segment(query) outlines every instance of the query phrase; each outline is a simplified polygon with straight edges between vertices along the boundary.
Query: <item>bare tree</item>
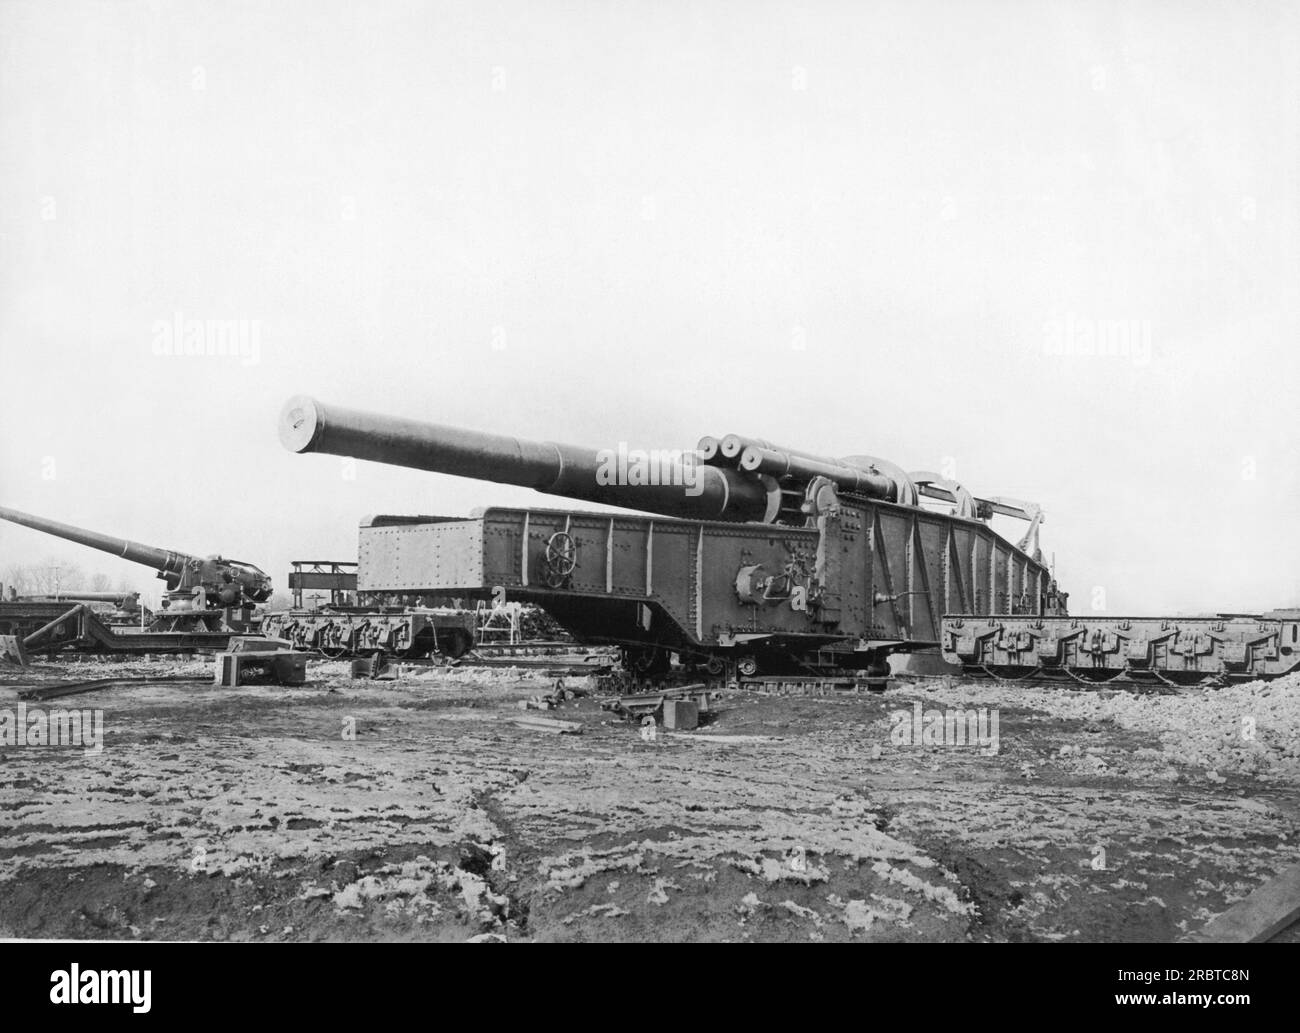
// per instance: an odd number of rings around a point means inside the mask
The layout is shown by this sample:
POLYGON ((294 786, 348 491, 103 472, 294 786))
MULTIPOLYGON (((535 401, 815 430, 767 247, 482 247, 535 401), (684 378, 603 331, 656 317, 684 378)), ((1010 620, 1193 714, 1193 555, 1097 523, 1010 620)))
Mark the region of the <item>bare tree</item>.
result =
POLYGON ((6 587, 6 596, 10 588, 18 595, 30 594, 31 589, 31 575, 27 567, 19 564, 7 564, 3 572, 3 581, 6 587))
POLYGON ((19 595, 51 595, 57 592, 67 593, 85 588, 87 577, 83 568, 75 563, 47 557, 37 562, 29 564, 11 564, 4 569, 4 581, 15 588, 19 595))
POLYGON ((116 591, 125 595, 138 591, 126 577, 119 578, 115 589, 110 575, 100 572, 89 575, 79 564, 48 557, 37 562, 26 564, 11 563, 0 569, 0 579, 7 598, 10 587, 19 596, 49 595, 81 591, 105 592, 116 591))

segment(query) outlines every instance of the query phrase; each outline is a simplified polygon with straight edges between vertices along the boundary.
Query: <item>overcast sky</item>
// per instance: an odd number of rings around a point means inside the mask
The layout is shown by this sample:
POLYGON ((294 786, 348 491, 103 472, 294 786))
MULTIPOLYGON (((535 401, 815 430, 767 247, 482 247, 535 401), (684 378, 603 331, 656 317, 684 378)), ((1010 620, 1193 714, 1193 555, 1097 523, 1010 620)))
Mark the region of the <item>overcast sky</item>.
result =
MULTIPOLYGON (((1101 585, 1109 613, 1245 610, 1300 604, 1298 436, 1300 35, 1294 3, 1175 3, 328 3, 0 3, 0 504, 163 546, 248 559, 284 586, 290 558, 355 558, 357 520, 373 512, 467 514, 475 505, 547 502, 530 491, 362 463, 351 480, 337 457, 291 455, 277 443, 276 414, 290 394, 522 436, 594 445, 689 447, 703 434, 748 433, 831 456, 870 452, 911 470, 948 468, 977 494, 1030 498, 1046 507, 1043 543, 1080 612, 1101 585), (244 356, 160 355, 175 320, 246 320, 244 356)), ((58 557, 158 592, 149 571, 9 524, 0 524, 0 567, 58 557)))

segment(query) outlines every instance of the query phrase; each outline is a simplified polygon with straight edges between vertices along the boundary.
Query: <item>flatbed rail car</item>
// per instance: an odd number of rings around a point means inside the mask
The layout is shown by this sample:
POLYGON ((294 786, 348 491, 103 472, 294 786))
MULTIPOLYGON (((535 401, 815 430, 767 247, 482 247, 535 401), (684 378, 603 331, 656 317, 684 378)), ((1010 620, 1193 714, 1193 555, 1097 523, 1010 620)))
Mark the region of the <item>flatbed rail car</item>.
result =
POLYGON ((1066 681, 1077 683, 1122 682, 1168 685, 1223 684, 1278 677, 1300 670, 1300 609, 1286 609, 1251 615, 1229 614, 1181 617, 1086 617, 946 615, 942 623, 942 652, 947 663, 959 665, 966 676, 1005 680, 1066 681))
POLYGON ((64 652, 80 652, 113 655, 160 653, 165 654, 226 651, 233 637, 249 633, 231 630, 211 631, 200 626, 187 630, 158 630, 106 625, 88 604, 84 603, 11 601, 0 603, 0 654, 22 662, 27 654, 54 654, 64 652))
POLYGON ((298 650, 318 653, 330 659, 379 653, 404 659, 417 659, 437 653, 453 660, 463 656, 475 645, 476 614, 472 611, 442 608, 367 607, 358 606, 272 612, 263 616, 260 627, 262 635, 288 640, 298 650))

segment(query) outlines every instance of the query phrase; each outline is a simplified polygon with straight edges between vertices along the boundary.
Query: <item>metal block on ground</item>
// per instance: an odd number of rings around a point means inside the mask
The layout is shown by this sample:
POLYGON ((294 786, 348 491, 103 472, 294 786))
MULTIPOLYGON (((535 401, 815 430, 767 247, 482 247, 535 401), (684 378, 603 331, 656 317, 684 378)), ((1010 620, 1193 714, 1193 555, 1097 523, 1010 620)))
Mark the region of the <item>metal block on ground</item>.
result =
POLYGON ((665 729, 680 730, 693 730, 698 727, 699 707, 696 702, 689 700, 668 699, 664 702, 663 707, 664 716, 663 721, 665 729))
POLYGON ((241 670, 243 657, 238 654, 224 653, 217 656, 217 661, 215 681, 216 686, 233 687, 240 685, 241 670))
POLYGON ((217 654, 214 684, 226 687, 234 687, 257 681, 267 681, 283 685, 301 685, 306 683, 306 654, 283 650, 263 650, 259 644, 251 644, 243 648, 217 654))
POLYGON ((306 655, 301 653, 277 653, 271 661, 271 675, 276 682, 282 685, 302 685, 306 683, 306 655))

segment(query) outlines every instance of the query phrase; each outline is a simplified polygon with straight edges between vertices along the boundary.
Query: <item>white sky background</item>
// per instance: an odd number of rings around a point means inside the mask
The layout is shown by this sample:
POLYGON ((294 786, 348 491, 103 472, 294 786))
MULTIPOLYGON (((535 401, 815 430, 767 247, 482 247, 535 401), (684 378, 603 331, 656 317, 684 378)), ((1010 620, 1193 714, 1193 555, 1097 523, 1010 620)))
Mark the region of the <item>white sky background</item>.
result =
MULTIPOLYGON (((263 567, 283 589, 290 558, 355 558, 357 520, 372 512, 465 514, 480 504, 564 504, 524 490, 362 463, 347 481, 337 457, 291 455, 277 443, 276 416, 289 394, 503 433, 599 446, 690 448, 701 434, 747 433, 832 456, 868 452, 917 470, 951 463, 973 492, 1039 500, 1049 514, 1042 539, 1078 612, 1103 585, 1109 613, 1245 610, 1300 603, 1298 427, 1300 22, 1295 5, 1214 3, 326 3, 0 3, 0 504, 169 548, 234 555, 263 567), (260 359, 155 356, 154 323, 184 318, 260 320, 260 359), (1150 330, 1150 358, 1051 354, 1049 322, 1133 320, 1150 330)), ((56 556, 158 592, 149 570, 0 522, 0 566, 56 556)))

